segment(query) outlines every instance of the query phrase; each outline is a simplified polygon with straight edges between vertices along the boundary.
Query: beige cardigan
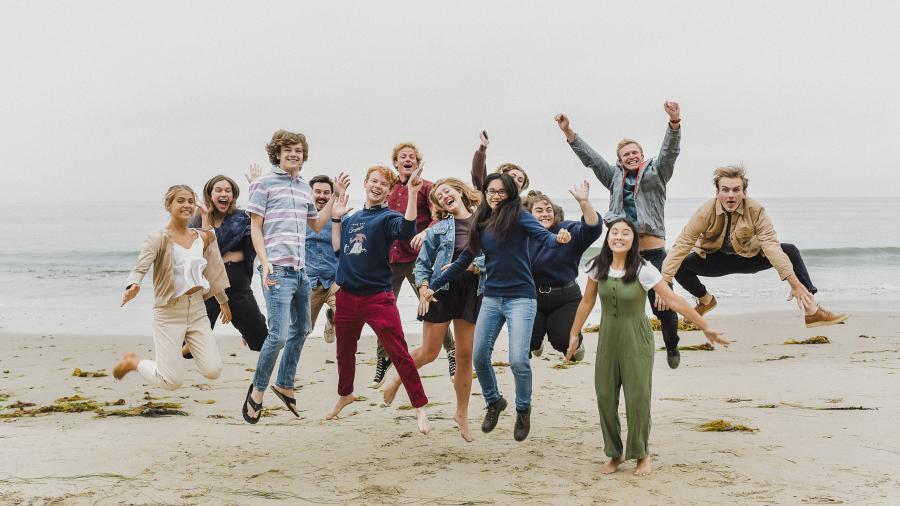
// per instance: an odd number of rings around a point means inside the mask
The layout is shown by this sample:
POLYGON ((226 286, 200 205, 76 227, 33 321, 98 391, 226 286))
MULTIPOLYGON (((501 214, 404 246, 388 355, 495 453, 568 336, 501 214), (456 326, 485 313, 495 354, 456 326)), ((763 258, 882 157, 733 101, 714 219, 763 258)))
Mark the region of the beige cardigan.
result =
MULTIPOLYGON (((168 305, 174 297, 173 271, 174 267, 172 251, 173 242, 164 228, 150 233, 146 237, 136 265, 126 280, 126 287, 135 284, 139 285, 152 264, 153 268, 153 284, 155 296, 154 307, 162 307, 168 305)), ((230 286, 223 261, 220 254, 214 232, 210 230, 191 229, 199 232, 205 241, 204 256, 207 263, 202 275, 209 281, 210 287, 208 291, 204 292, 204 300, 214 296, 220 304, 226 303, 228 298, 224 290, 230 286)))

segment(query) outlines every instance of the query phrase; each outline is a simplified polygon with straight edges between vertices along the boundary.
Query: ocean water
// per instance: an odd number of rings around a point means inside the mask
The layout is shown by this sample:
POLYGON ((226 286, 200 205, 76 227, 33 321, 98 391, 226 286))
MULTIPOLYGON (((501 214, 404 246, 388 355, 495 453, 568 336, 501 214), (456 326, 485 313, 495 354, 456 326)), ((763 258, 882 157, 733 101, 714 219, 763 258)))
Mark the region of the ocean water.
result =
MULTIPOLYGON (((152 284, 149 273, 139 296, 124 308, 119 307, 126 277, 135 262, 145 233, 164 225, 168 218, 160 203, 94 203, 88 204, 0 205, 0 332, 26 332, 30 334, 113 335, 151 334, 152 284)), ((842 311, 865 310, 897 310, 900 306, 900 228, 891 217, 900 215, 900 199, 811 199, 764 199, 781 241, 795 243, 801 250, 819 292, 818 299, 829 308, 842 311)), ((785 301, 789 290, 772 269, 753 275, 735 275, 723 278, 707 278, 706 284, 719 300, 718 315, 768 310, 792 310, 796 307, 785 301)), ((670 245, 703 199, 668 199, 666 222, 670 245)), ((421 330, 415 319, 416 300, 411 289, 405 285, 398 302, 405 326, 412 332, 421 330)), ((567 195, 554 198, 564 209, 569 220, 581 216, 574 199, 567 195)), ((608 201, 596 197, 592 201, 598 210, 606 210, 608 201)), ((265 311, 257 276, 253 280, 260 306, 265 311)), ((215 329, 217 334, 237 334, 230 326, 215 329)), ((594 248, 585 255, 585 260, 596 252, 594 248)), ((316 333, 322 333, 320 320, 316 333)), ((676 285, 677 292, 688 295, 676 285)), ((596 314, 589 321, 600 319, 596 314)))

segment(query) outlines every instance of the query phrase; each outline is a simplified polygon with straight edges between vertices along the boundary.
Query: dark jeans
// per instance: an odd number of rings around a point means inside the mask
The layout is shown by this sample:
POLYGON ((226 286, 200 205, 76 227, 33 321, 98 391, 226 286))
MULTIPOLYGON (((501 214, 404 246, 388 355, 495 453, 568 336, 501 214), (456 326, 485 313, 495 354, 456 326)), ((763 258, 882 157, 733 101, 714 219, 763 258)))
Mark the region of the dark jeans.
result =
MULTIPOLYGON (((392 287, 395 299, 397 299, 402 288, 403 282, 406 279, 418 297, 418 290, 416 286, 414 272, 415 262, 408 263, 399 263, 390 265, 392 273, 392 287)), ((447 352, 455 349, 455 345, 450 327, 449 326, 444 336, 443 347, 447 352)), ((382 358, 387 358, 387 353, 379 340, 377 347, 377 357, 382 358)))
MULTIPOLYGON (((248 272, 243 262, 229 262, 224 264, 231 287, 225 290, 232 315, 232 324, 239 331, 251 350, 259 352, 268 335, 268 330, 265 319, 260 310, 250 287, 252 271, 248 272)), ((207 312, 210 321, 210 325, 213 329, 220 312, 219 304, 213 296, 205 301, 207 312)))
MULTIPOLYGON (((540 348, 545 335, 554 349, 559 352, 565 354, 568 348, 572 325, 577 309, 582 297, 581 291, 578 283, 574 282, 567 286, 557 287, 538 286, 537 299, 537 309, 532 330, 530 350, 536 350, 540 348)), ((579 331, 579 342, 584 338, 579 331)))
MULTIPOLYGON (((655 290, 649 290, 648 296, 653 314, 660 320, 663 339, 667 350, 676 350, 679 341, 678 330, 678 315, 672 310, 659 311, 655 306, 655 290)), ((640 254, 642 258, 661 271, 666 256, 666 252, 664 248, 656 248, 658 249, 641 250, 640 254)))
MULTIPOLYGON (((749 274, 755 273, 772 268, 772 264, 761 253, 751 258, 717 252, 707 254, 705 259, 692 252, 686 257, 676 273, 675 278, 679 284, 695 297, 700 298, 707 294, 707 289, 700 281, 698 276, 709 277, 719 277, 734 273, 749 274)), ((792 244, 781 243, 781 247, 790 260, 798 280, 814 295, 818 289, 813 285, 798 248, 792 244)))

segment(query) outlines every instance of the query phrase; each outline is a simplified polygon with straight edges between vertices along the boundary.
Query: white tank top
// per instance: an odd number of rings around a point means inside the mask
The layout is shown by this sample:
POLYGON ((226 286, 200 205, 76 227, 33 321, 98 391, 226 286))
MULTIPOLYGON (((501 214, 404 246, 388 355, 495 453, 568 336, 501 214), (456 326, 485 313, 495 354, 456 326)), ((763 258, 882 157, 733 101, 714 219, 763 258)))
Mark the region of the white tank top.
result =
POLYGON ((181 296, 195 287, 200 287, 205 291, 209 289, 209 283, 202 273, 208 263, 203 256, 203 247, 204 243, 202 238, 198 232, 198 237, 192 244, 190 248, 185 248, 173 241, 174 247, 174 259, 173 280, 175 297, 181 296))

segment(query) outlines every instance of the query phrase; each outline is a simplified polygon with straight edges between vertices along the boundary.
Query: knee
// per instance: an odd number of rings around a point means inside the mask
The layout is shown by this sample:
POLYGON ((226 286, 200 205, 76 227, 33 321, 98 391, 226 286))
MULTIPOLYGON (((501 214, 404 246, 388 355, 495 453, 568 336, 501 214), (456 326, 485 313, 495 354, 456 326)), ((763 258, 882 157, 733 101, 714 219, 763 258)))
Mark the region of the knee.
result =
POLYGON ((164 377, 161 385, 163 389, 171 391, 179 389, 183 383, 183 378, 180 376, 173 376, 168 378, 164 377))
POLYGON ((473 359, 472 351, 467 349, 462 349, 458 347, 456 349, 456 360, 458 364, 464 364, 471 363, 473 359))
POLYGON ((527 355, 523 357, 510 358, 510 368, 515 372, 526 372, 530 371, 530 361, 527 355))
POLYGON ((799 257, 800 253, 798 248, 794 245, 789 243, 781 243, 781 247, 784 252, 790 257, 799 257))
POLYGON ((491 354, 490 350, 484 349, 479 349, 474 352, 473 357, 473 362, 475 366, 483 369, 491 367, 491 354))
POLYGON ((221 361, 219 361, 211 367, 201 372, 206 379, 215 380, 220 376, 223 369, 223 365, 221 361))

